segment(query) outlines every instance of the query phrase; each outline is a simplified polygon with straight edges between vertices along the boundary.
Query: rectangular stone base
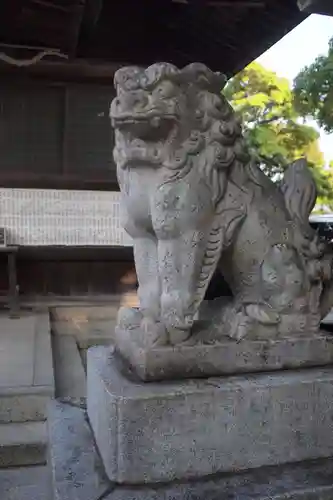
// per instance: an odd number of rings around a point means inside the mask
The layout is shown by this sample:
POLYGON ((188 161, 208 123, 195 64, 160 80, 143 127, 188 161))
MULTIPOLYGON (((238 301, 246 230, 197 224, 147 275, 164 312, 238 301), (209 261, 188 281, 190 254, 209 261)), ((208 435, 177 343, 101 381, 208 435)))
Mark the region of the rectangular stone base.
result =
POLYGON ((88 351, 88 414, 99 450, 108 476, 111 481, 124 484, 153 483, 204 477, 215 473, 230 472, 333 456, 333 367, 264 374, 195 380, 191 379, 177 382, 145 383, 129 380, 117 368, 117 360, 109 348, 99 347, 88 351))
POLYGON ((244 500, 333 500, 333 463, 332 459, 319 460, 277 467, 266 467, 239 474, 217 476, 201 481, 181 482, 155 486, 151 485, 143 486, 119 486, 104 500, 244 500))
POLYGON ((134 370, 141 379, 145 381, 172 379, 194 378, 266 371, 272 371, 333 364, 333 337, 322 331, 317 334, 299 335, 274 339, 257 340, 245 339, 239 342, 229 338, 219 341, 210 341, 199 334, 195 335, 186 342, 176 346, 155 346, 148 348, 144 346, 140 329, 126 330, 117 327, 115 333, 116 348, 122 357, 134 370))

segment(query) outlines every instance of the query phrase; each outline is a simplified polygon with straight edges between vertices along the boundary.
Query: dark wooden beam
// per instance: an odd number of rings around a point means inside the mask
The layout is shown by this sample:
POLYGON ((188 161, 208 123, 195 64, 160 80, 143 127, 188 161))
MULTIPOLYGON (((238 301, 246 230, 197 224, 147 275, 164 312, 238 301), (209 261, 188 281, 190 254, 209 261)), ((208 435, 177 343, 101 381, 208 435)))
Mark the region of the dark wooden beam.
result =
POLYGON ((331 0, 298 0, 298 5, 301 11, 303 11, 307 13, 315 13, 320 14, 329 15, 333 16, 333 1, 331 0))
POLYGON ((0 61, 0 73, 1 77, 13 77, 16 79, 38 79, 54 81, 92 83, 109 85, 113 85, 113 80, 114 74, 117 69, 125 64, 103 63, 98 63, 78 59, 68 62, 61 62, 57 61, 51 62, 45 61, 32 65, 24 67, 19 67, 8 64, 5 62, 0 61))
POLYGON ((134 262, 133 252, 133 248, 128 246, 59 246, 54 245, 50 246, 33 246, 19 247, 18 252, 19 260, 26 260, 57 261, 61 260, 66 261, 91 261, 98 260, 106 262, 109 261, 134 262))
POLYGON ((261 0, 172 0, 173 3, 177 3, 190 5, 195 3, 196 5, 200 4, 203 6, 211 6, 225 8, 261 8, 265 7, 265 1, 261 0))
POLYGON ((85 178, 81 175, 57 175, 47 174, 41 175, 26 173, 12 173, 8 172, 2 173, 0 171, 0 183, 1 187, 10 188, 39 189, 57 189, 80 190, 107 191, 119 191, 119 186, 117 182, 115 173, 111 173, 107 178, 85 178))
POLYGON ((2 0, 0 8, 0 41, 9 44, 37 45, 51 47, 69 55, 69 56, 74 57, 78 42, 81 25, 85 10, 85 0, 2 0))

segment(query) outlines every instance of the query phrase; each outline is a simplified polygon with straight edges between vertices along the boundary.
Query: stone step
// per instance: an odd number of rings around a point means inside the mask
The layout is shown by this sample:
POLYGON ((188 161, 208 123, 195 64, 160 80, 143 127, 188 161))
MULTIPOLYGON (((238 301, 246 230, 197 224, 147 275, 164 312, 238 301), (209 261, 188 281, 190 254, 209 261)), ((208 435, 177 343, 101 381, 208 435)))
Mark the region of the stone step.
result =
MULTIPOLYGON (((113 500, 227 500, 332 500, 333 496, 333 459, 324 459, 280 466, 266 467, 233 474, 212 475, 195 481, 166 483, 155 485, 121 485, 110 482, 106 477, 100 457, 96 449, 95 441, 83 410, 54 401, 50 404, 49 413, 50 468, 52 473, 53 500, 90 500, 94 499, 113 500)), ((34 496, 27 496, 27 500, 35 500, 34 496)), ((1 500, 7 500, 7 498, 0 495, 1 500)), ((1 492, 1 475, 0 477, 0 494, 1 492)))
POLYGON ((49 317, 48 313, 34 314, 23 314, 20 318, 14 320, 5 315, 0 315, 0 423, 35 421, 42 421, 46 419, 48 402, 54 397, 54 378, 49 317))
POLYGON ((79 351, 75 338, 67 335, 63 336, 54 335, 52 340, 55 369, 56 397, 62 402, 71 404, 82 407, 86 407, 86 376, 79 351))
POLYGON ((47 451, 47 426, 46 422, 28 422, 24 423, 9 423, 0 425, 0 468, 31 465, 40 465, 46 463, 47 451))
POLYGON ((48 427, 49 437, 49 464, 52 475, 53 500, 91 500, 104 499, 113 488, 111 483, 106 478, 100 458, 96 450, 94 439, 85 414, 84 410, 58 401, 52 401, 49 407, 48 427))

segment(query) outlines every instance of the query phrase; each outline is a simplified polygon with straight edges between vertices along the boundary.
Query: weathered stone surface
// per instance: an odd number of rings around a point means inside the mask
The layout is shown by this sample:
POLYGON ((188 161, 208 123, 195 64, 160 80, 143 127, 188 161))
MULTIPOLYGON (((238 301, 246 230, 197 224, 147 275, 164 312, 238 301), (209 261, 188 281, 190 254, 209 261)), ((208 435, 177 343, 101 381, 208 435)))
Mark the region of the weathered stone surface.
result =
POLYGON ((286 170, 283 180, 279 185, 270 180, 251 157, 243 137, 241 124, 222 92, 227 77, 211 71, 204 64, 194 63, 180 69, 169 63, 156 63, 147 68, 123 67, 115 73, 116 96, 111 105, 110 114, 115 131, 114 155, 122 198, 124 228, 133 239, 135 263, 139 286, 138 293, 140 308, 136 310, 128 308, 120 309, 117 322, 121 329, 141 329, 146 347, 154 345, 179 345, 193 334, 193 326, 213 273, 219 268, 234 296, 219 312, 217 338, 228 336, 238 340, 260 336, 271 338, 292 333, 318 332, 320 320, 330 311, 333 301, 332 254, 310 225, 308 219, 317 198, 316 184, 304 160, 297 161, 286 170))
POLYGON ((275 467, 263 468, 245 473, 212 478, 206 480, 179 484, 163 485, 156 488, 149 486, 118 487, 104 500, 333 500, 333 466, 332 459, 312 462, 304 462, 300 464, 281 467, 275 467))
POLYGON ((244 339, 241 343, 225 337, 224 341, 209 341, 209 336, 205 332, 193 336, 186 342, 177 346, 151 346, 145 347, 143 335, 140 329, 124 330, 116 327, 116 346, 121 355, 135 371, 141 379, 145 381, 209 376, 216 376, 229 374, 248 373, 315 366, 323 366, 333 363, 333 337, 322 332, 322 333, 264 340, 252 340, 244 339))
POLYGON ((86 407, 86 376, 80 354, 74 337, 66 335, 67 336, 53 336, 53 350, 55 366, 56 396, 60 401, 70 403, 82 407, 86 407))
POLYGON ((54 500, 97 500, 107 493, 110 485, 105 476, 102 464, 96 451, 92 432, 86 420, 84 410, 55 401, 49 406, 49 431, 50 453, 50 465, 52 469, 54 500))
POLYGON ((88 350, 88 414, 109 479, 121 483, 140 483, 169 481, 177 479, 196 478, 215 473, 240 470, 324 457, 333 456, 333 368, 322 369, 309 369, 257 375, 157 383, 144 383, 127 380, 116 368, 114 355, 110 354, 108 349, 101 347, 88 350))
POLYGON ((27 423, 4 424, 0 424, 0 468, 7 467, 11 467, 29 465, 38 465, 46 463, 47 439, 46 423, 42 422, 25 422, 27 423))

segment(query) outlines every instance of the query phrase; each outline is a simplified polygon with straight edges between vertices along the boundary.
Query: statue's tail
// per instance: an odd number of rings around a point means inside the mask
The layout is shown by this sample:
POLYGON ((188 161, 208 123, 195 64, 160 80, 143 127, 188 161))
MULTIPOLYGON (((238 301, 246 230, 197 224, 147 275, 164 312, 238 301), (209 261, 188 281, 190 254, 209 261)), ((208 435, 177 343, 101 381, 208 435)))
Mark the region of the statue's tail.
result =
POLYGON ((315 181, 305 159, 300 159, 291 165, 286 171, 281 188, 284 198, 286 207, 292 219, 298 224, 301 236, 304 236, 302 250, 305 254, 307 259, 307 269, 308 275, 311 279, 322 283, 323 287, 319 300, 319 312, 322 319, 327 315, 332 308, 333 304, 332 256, 327 253, 320 242, 317 234, 313 234, 313 230, 310 226, 309 221, 309 217, 315 204, 317 196, 317 191, 315 181))
POLYGON ((309 168, 308 168, 306 159, 300 159, 291 164, 286 171, 280 188, 284 196, 285 204, 288 211, 293 220, 298 221, 302 228, 309 228, 309 216, 313 209, 317 198, 317 190, 315 181, 309 168))
POLYGON ((320 305, 320 315, 321 319, 324 319, 329 313, 332 309, 333 305, 333 281, 329 281, 325 286, 321 296, 320 305))

